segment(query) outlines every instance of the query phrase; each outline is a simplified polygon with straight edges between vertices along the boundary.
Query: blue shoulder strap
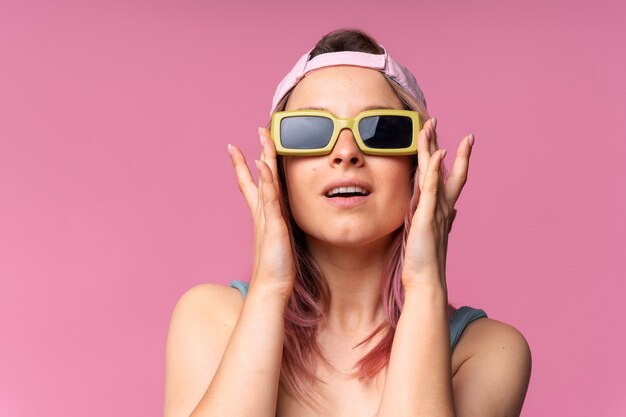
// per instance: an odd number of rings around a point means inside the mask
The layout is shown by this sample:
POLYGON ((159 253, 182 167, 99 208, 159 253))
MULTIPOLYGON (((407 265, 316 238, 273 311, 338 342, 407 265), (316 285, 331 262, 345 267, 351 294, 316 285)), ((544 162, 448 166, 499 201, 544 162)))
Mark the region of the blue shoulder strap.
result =
POLYGON ((466 327, 473 321, 480 318, 488 317, 486 313, 481 309, 477 309, 467 306, 462 306, 455 312, 450 320, 450 328, 451 348, 454 349, 466 327))
POLYGON ((245 281, 235 280, 234 280, 230 282, 229 287, 237 288, 242 294, 243 298, 245 298, 247 294, 249 285, 249 283, 245 281))
MULTIPOLYGON (((462 306, 455 312, 450 320, 450 330, 451 350, 455 350, 454 349, 466 327, 473 321, 480 318, 488 317, 486 313, 481 309, 477 309, 467 306, 462 306)), ((245 298, 248 291, 249 283, 245 281, 234 280, 230 282, 229 287, 237 288, 242 294, 243 298, 245 298)))

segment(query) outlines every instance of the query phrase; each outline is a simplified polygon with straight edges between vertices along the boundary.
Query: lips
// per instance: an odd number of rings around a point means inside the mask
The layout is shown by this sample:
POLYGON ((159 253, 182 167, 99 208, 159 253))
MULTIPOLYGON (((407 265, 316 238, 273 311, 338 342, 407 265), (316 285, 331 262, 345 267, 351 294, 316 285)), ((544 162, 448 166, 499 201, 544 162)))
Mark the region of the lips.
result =
POLYGON ((367 182, 363 180, 355 178, 348 179, 342 179, 333 181, 326 185, 323 191, 323 195, 330 198, 334 197, 336 198, 343 195, 360 196, 364 196, 369 195, 372 191, 372 186, 367 182))
POLYGON ((346 187, 339 187, 333 188, 330 192, 326 194, 327 197, 332 198, 338 196, 365 196, 369 194, 366 190, 360 187, 354 186, 348 186, 346 187))

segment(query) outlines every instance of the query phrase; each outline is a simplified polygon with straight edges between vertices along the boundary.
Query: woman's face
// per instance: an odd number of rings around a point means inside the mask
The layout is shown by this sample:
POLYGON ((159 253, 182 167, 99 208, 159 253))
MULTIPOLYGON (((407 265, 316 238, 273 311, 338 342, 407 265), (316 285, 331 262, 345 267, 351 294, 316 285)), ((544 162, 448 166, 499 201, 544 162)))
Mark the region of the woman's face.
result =
MULTIPOLYGON (((328 155, 303 157, 297 156, 284 157, 284 167, 291 210, 297 225, 312 239, 340 246, 357 246, 389 239, 391 233, 403 223, 410 193, 410 172, 414 156, 375 156, 362 153, 350 129, 343 129, 340 134, 335 146, 328 155), (328 193, 336 186, 359 186, 368 192, 366 196, 344 197, 329 197, 328 193)), ((371 108, 403 109, 402 103, 381 73, 376 70, 352 66, 325 67, 310 73, 298 83, 287 102, 285 110, 308 109, 325 109, 340 118, 354 117, 361 111, 371 108)))

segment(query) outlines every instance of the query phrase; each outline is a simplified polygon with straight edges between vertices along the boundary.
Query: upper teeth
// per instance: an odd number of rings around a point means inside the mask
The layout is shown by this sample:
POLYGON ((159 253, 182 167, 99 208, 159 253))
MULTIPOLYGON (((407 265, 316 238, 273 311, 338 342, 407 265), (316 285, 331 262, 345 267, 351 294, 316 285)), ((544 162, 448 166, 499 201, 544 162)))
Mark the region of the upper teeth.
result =
POLYGON ((368 192, 364 189, 360 187, 356 186, 348 186, 346 187, 337 187, 328 192, 327 196, 331 196, 336 194, 351 193, 357 193, 368 194, 368 192))

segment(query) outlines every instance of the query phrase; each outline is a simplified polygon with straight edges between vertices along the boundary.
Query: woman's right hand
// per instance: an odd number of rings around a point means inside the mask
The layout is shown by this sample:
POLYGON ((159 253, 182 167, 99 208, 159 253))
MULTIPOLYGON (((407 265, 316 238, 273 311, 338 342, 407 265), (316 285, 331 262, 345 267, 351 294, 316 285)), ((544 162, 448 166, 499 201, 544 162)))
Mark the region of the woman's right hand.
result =
POLYGON ((278 176, 275 145, 270 138, 269 131, 264 128, 259 128, 259 134, 262 146, 261 159, 256 161, 259 172, 259 184, 255 184, 243 153, 235 146, 229 144, 228 148, 236 174, 239 188, 250 208, 254 224, 254 259, 252 275, 250 285, 250 291, 254 291, 260 287, 281 295, 288 299, 292 292, 295 279, 295 265, 293 259, 290 239, 286 223, 281 213, 280 204, 280 184, 278 176))

